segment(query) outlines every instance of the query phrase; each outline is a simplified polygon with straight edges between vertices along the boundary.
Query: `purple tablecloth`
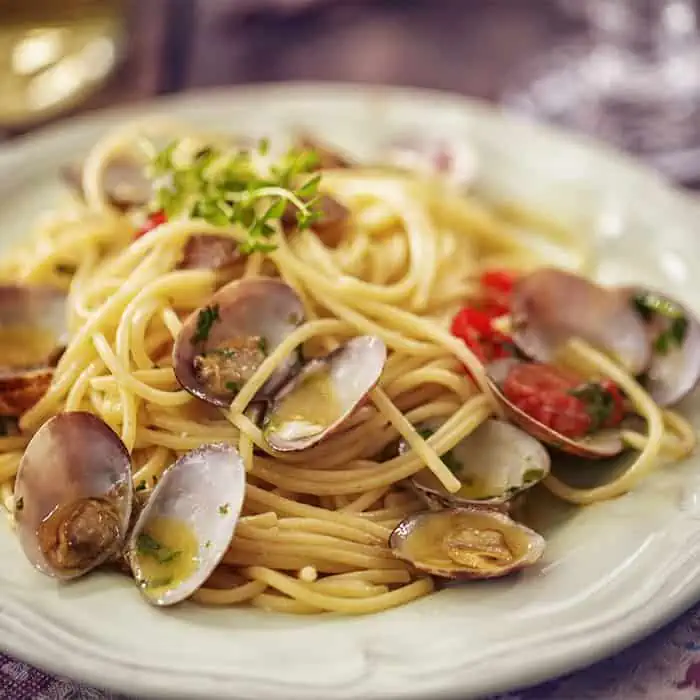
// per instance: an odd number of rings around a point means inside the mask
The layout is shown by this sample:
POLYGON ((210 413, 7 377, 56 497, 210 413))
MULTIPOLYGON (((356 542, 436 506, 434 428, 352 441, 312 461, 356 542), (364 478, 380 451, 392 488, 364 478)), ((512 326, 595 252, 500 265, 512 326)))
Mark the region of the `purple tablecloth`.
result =
MULTIPOLYGON (((700 605, 652 636, 616 656, 579 672, 536 687, 499 696, 490 700, 700 700, 700 605)), ((128 700, 122 696, 82 686, 66 679, 53 677, 28 665, 0 654, 0 699, 5 700, 128 700)))

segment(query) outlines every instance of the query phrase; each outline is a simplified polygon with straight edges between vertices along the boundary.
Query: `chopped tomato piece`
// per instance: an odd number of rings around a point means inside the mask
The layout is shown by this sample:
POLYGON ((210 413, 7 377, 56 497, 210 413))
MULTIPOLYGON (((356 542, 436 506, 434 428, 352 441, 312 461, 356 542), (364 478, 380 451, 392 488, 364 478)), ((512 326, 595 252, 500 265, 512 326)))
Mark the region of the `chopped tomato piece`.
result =
POLYGON ((485 363, 513 355, 513 346, 510 338, 497 330, 493 326, 494 316, 483 310, 470 307, 466 307, 457 313, 452 322, 451 331, 453 335, 463 340, 481 362, 485 363))
POLYGON ((167 216, 162 210, 149 215, 146 222, 136 233, 135 238, 139 238, 158 226, 159 226, 167 222, 167 216))
POLYGON ((482 273, 480 277, 480 283, 485 307, 491 307, 493 310, 498 309, 499 313, 494 313, 494 315, 502 315, 508 312, 511 297, 516 280, 516 275, 510 271, 500 270, 487 270, 482 273))
POLYGON ((502 385, 503 394, 512 404, 531 417, 562 435, 571 438, 580 438, 603 427, 616 427, 624 417, 623 397, 618 387, 608 379, 598 382, 585 382, 575 373, 552 365, 536 363, 521 363, 512 368, 502 385))

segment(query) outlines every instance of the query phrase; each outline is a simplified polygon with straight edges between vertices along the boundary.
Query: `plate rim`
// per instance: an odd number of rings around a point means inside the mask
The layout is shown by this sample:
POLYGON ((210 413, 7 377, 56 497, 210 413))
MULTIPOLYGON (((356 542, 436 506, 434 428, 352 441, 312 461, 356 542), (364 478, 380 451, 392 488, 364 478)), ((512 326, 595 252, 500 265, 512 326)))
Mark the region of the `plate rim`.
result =
MULTIPOLYGON (((673 186, 664 176, 630 156, 588 137, 559 128, 535 123, 524 117, 505 112, 492 104, 451 92, 419 88, 318 81, 290 81, 283 82, 199 89, 80 114, 42 127, 0 147, 0 174, 9 172, 14 163, 64 134, 75 134, 86 126, 93 127, 146 116, 172 105, 200 102, 207 104, 259 97, 271 93, 300 93, 357 95, 358 101, 379 95, 392 99, 445 101, 461 105, 467 111, 476 112, 503 123, 518 123, 540 134, 566 140, 621 166, 650 183, 652 187, 678 200, 678 206, 698 214, 700 207, 692 195, 673 186)), ((82 649, 83 654, 59 653, 66 641, 59 636, 52 640, 48 628, 41 634, 31 631, 31 626, 36 623, 21 602, 0 598, 0 651, 60 676, 68 675, 82 683, 142 697, 191 697, 191 693, 178 694, 176 686, 167 682, 167 674, 136 665, 132 668, 109 659, 108 650, 94 651, 92 657, 84 655, 89 643, 82 649)), ((689 608, 700 596, 700 578, 696 584, 684 587, 640 624, 627 624, 603 644, 586 646, 565 663, 556 655, 545 657, 537 668, 519 672, 518 682, 494 683, 492 692, 531 685, 584 667, 616 652, 652 633, 689 608)), ((398 698, 413 700, 425 697, 425 691, 408 688, 398 693, 380 691, 368 698, 398 698)), ((451 687, 431 691, 431 697, 449 699, 464 695, 464 688, 451 687)), ((229 697, 221 687, 197 696, 204 698, 220 698, 229 697)), ((257 693, 248 695, 235 691, 239 700, 263 696, 257 693)), ((307 698, 317 697, 310 691, 303 694, 307 698)), ((324 697, 322 688, 318 697, 324 697)))

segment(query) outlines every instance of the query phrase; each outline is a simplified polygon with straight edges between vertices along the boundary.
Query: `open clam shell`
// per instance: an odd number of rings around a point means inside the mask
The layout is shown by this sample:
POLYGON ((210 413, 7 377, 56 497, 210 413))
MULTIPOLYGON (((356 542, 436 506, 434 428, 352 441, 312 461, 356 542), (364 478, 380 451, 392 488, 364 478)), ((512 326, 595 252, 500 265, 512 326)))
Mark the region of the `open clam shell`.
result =
POLYGON ((489 384, 494 396, 503 410, 506 418, 537 440, 550 446, 571 454, 590 459, 599 459, 616 455, 623 451, 624 446, 619 429, 604 429, 580 439, 573 439, 558 433, 521 410, 507 399, 503 392, 501 387, 511 369, 521 361, 513 358, 508 358, 493 362, 486 368, 489 384))
POLYGON ((656 403, 663 407, 677 403, 695 388, 700 378, 700 324, 697 318, 689 309, 670 297, 647 289, 635 288, 622 290, 624 297, 641 316, 648 330, 652 348, 651 360, 643 378, 643 384, 656 403))
MULTIPOLYGON (((454 495, 445 490, 430 470, 425 469, 411 478, 411 485, 430 507, 444 508, 459 507, 484 507, 507 508, 511 500, 544 479, 550 471, 550 456, 541 443, 529 434, 515 426, 501 420, 489 419, 441 457, 463 486, 454 495)), ((422 434, 435 433, 443 421, 430 421, 418 426, 422 434)), ((404 453, 408 447, 403 440, 399 446, 399 452, 404 453)))
POLYGON ((202 269, 221 270, 231 266, 244 257, 236 240, 230 237, 213 234, 193 234, 187 241, 183 250, 182 258, 179 264, 179 269, 202 269))
POLYGON ((264 435, 269 445, 274 449, 281 452, 307 449, 325 438, 348 418, 380 379, 387 356, 386 346, 380 338, 373 336, 359 336, 348 341, 326 356, 312 360, 277 393, 265 418, 264 435))
POLYGON ((466 189, 473 185, 477 177, 479 169, 479 161, 476 151, 472 145, 463 139, 450 141, 444 139, 432 138, 417 134, 413 136, 394 140, 385 148, 384 162, 401 169, 424 175, 437 175, 459 189, 466 189))
MULTIPOLYGON (((106 165, 103 177, 102 184, 108 200, 116 209, 123 211, 144 206, 149 202, 152 192, 152 185, 148 178, 142 165, 136 159, 123 156, 115 158, 106 165)), ((79 197, 83 198, 83 168, 82 164, 73 163, 63 168, 62 173, 64 180, 79 197)))
POLYGON ((129 454, 119 437, 99 418, 87 412, 66 412, 53 417, 42 426, 29 443, 20 464, 15 483, 15 515, 20 543, 29 561, 43 573, 64 580, 76 578, 100 565, 120 550, 126 537, 132 506, 131 464, 129 454))
MULTIPOLYGON (((252 375, 268 355, 305 320, 303 303, 294 290, 282 281, 268 278, 236 280, 220 289, 211 299, 207 306, 194 312, 183 325, 173 349, 173 364, 177 379, 188 392, 207 402, 222 407, 228 406, 239 389, 252 375)), ((291 353, 273 373, 258 393, 255 399, 267 399, 296 368, 299 362, 298 353, 291 353)))
POLYGON ((231 541, 242 506, 245 492, 245 469, 240 455, 233 447, 221 444, 213 444, 201 447, 184 455, 164 473, 138 518, 128 541, 127 556, 134 576, 141 592, 148 602, 157 606, 169 606, 186 599, 204 583, 219 563, 231 541))
POLYGON ((53 367, 67 341, 66 308, 66 295, 53 287, 12 284, 0 285, 0 416, 19 416, 37 402, 49 387, 53 376, 53 367))
POLYGON ((536 532, 499 512, 481 509, 458 508, 448 510, 430 511, 413 515, 401 522, 391 534, 389 544, 394 556, 411 564, 417 569, 437 577, 463 580, 486 579, 504 576, 536 563, 541 557, 545 549, 545 540, 536 532))
POLYGON ((516 283, 511 301, 512 337, 519 349, 529 358, 546 363, 553 359, 559 347, 571 338, 578 337, 605 351, 614 357, 632 374, 639 374, 648 366, 651 356, 651 348, 643 321, 626 300, 615 290, 605 288, 577 275, 552 268, 543 268, 530 273, 516 283))

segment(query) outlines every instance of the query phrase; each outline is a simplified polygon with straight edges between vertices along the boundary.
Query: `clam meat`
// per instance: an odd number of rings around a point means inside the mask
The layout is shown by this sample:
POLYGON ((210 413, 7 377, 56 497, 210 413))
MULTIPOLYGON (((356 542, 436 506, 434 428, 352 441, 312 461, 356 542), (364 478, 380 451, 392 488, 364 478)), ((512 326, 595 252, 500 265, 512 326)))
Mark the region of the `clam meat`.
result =
POLYGON ((545 541, 538 533, 499 512, 482 509, 458 508, 414 514, 402 521, 391 534, 389 544, 394 556, 413 565, 416 569, 441 578, 470 580, 501 577, 536 563, 541 557, 545 548, 545 541))
MULTIPOLYGON (((210 300, 208 305, 194 312, 183 325, 173 349, 173 363, 176 376, 182 387, 198 398, 221 407, 227 407, 241 388, 253 375, 271 352, 291 334, 305 319, 303 304, 294 290, 282 281, 266 278, 255 278, 235 281, 221 288, 210 300)), ((267 399, 293 372, 299 361, 298 354, 293 351, 275 370, 258 393, 257 399, 267 399)))

